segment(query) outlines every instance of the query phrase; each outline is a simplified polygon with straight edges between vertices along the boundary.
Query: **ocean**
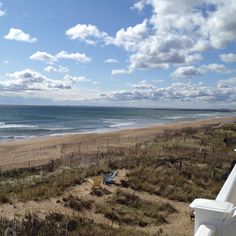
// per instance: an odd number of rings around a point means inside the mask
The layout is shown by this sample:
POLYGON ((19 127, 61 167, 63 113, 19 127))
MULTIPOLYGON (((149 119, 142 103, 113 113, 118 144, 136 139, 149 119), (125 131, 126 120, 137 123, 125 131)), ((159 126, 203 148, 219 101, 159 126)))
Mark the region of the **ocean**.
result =
POLYGON ((136 128, 174 123, 181 121, 190 121, 198 119, 221 117, 235 115, 236 111, 222 110, 197 110, 175 109, 162 109, 140 108, 123 108, 101 107, 82 107, 60 106, 4 106, 0 106, 0 141, 35 138, 36 137, 61 135, 77 133, 87 133, 111 131, 116 130, 132 128, 136 128))

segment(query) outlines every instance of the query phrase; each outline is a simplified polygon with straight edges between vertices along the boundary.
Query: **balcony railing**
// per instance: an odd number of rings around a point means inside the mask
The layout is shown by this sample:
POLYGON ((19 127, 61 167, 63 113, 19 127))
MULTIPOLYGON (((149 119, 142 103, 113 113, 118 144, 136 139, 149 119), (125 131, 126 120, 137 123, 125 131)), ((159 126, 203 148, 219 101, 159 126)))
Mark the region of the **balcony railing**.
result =
POLYGON ((236 235, 236 201, 236 165, 231 172, 225 183, 222 188, 215 200, 201 199, 196 199, 191 203, 190 207, 194 209, 195 214, 195 218, 194 235, 197 236, 232 236, 236 235))

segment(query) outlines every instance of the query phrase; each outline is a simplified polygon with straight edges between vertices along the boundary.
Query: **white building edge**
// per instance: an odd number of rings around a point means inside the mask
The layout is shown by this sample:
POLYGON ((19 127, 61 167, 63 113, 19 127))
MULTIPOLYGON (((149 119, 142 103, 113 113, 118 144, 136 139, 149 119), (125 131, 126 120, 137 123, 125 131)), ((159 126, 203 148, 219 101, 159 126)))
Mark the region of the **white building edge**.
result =
POLYGON ((236 236, 236 164, 231 172, 221 190, 215 200, 201 199, 195 199, 189 206, 194 209, 195 215, 194 236, 236 236))

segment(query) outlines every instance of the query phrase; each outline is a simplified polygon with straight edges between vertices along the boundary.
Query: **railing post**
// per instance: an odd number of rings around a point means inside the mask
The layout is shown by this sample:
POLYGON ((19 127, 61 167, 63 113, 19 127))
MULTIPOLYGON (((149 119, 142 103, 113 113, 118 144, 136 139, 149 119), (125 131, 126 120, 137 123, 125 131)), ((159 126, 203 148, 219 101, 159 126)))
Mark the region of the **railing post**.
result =
POLYGON ((202 235, 207 236, 215 236, 216 234, 216 228, 214 226, 208 225, 201 225, 198 229, 198 230, 195 235, 196 236, 204 236, 202 235))
POLYGON ((212 227, 215 227, 216 230, 214 236, 222 236, 223 227, 223 223, 226 218, 231 216, 231 214, 233 211, 233 204, 228 202, 214 200, 202 199, 196 199, 191 203, 190 207, 194 209, 195 215, 195 221, 194 234, 197 235, 198 230, 201 225, 208 225, 212 227))

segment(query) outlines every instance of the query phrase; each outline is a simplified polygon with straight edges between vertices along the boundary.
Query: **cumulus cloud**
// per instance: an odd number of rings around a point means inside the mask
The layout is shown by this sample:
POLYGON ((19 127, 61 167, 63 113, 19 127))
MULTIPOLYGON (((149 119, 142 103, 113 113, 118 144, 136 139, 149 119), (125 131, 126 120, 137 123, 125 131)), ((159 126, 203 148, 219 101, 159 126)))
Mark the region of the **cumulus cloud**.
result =
MULTIPOLYGON (((152 85, 146 87, 137 85, 137 88, 130 90, 116 91, 104 94, 104 93, 100 95, 105 99, 115 101, 138 101, 143 100, 161 102, 173 102, 173 100, 177 102, 194 102, 211 103, 220 102, 224 104, 227 102, 231 103, 231 104, 236 102, 236 87, 229 87, 223 86, 214 87, 208 86, 201 83, 196 84, 190 83, 174 83, 167 87, 159 88, 152 85)), ((235 80, 230 80, 229 83, 235 83, 235 80)))
POLYGON ((143 10, 145 7, 147 3, 147 1, 146 0, 142 0, 137 2, 130 8, 136 10, 139 12, 143 11, 143 10))
POLYGON ((227 53, 229 54, 220 54, 220 58, 223 62, 228 63, 232 63, 236 62, 236 54, 232 53, 227 53))
POLYGON ((145 80, 143 80, 138 83, 133 85, 134 88, 138 90, 143 90, 152 89, 156 88, 151 84, 145 80))
POLYGON ((67 53, 66 51, 63 51, 59 52, 59 53, 55 55, 57 59, 68 59, 77 61, 83 63, 87 63, 91 61, 91 58, 86 55, 87 54, 81 53, 67 53))
POLYGON ((58 60, 57 59, 54 55, 52 55, 46 52, 41 51, 37 51, 37 52, 31 55, 30 58, 31 60, 35 60, 44 61, 49 63, 53 63, 58 60))
POLYGON ((92 81, 84 76, 77 76, 65 75, 64 77, 64 81, 67 81, 72 83, 83 82, 88 82, 92 81))
POLYGON ((5 75, 10 79, 3 81, 0 82, 0 89, 1 91, 10 92, 14 92, 16 93, 24 91, 25 92, 34 91, 38 91, 45 92, 43 91, 65 90, 71 90, 73 87, 73 85, 79 82, 86 81, 84 82, 90 81, 90 80, 83 76, 74 77, 69 75, 64 76, 64 78, 60 80, 51 79, 37 72, 30 69, 26 69, 22 71, 17 71, 13 73, 9 73, 5 75))
POLYGON ((122 69, 113 69, 111 74, 114 75, 128 74, 132 73, 131 72, 130 70, 122 69))
POLYGON ((188 66, 203 59, 200 53, 208 50, 222 48, 232 42, 236 42, 236 16, 235 18, 236 6, 234 0, 179 0, 176 7, 176 0, 139 0, 132 7, 141 12, 147 4, 152 7, 152 13, 151 17, 136 25, 125 28, 119 29, 113 37, 102 31, 93 25, 83 25, 79 24, 66 31, 66 35, 71 39, 77 39, 84 42, 93 44, 97 41, 100 41, 107 45, 114 45, 118 47, 122 47, 128 52, 129 60, 128 71, 132 72, 139 69, 154 69, 152 68, 162 69, 169 68, 170 65, 179 66, 188 66))
POLYGON ((139 43, 144 39, 147 34, 148 30, 147 25, 147 20, 144 20, 143 22, 132 27, 131 26, 125 29, 123 28, 119 30, 116 34, 115 38, 113 39, 111 43, 117 46, 121 46, 125 48, 128 51, 133 51, 137 49, 138 43, 139 43))
POLYGON ((5 15, 6 14, 6 10, 4 8, 3 10, 3 5, 1 1, 0 4, 0 17, 5 15))
POLYGON ((224 80, 220 80, 218 83, 218 87, 221 88, 230 88, 235 90, 236 86, 236 77, 235 77, 233 78, 232 78, 224 80))
POLYGON ((185 67, 180 67, 175 70, 171 75, 172 75, 172 77, 176 78, 183 77, 192 78, 190 77, 197 76, 202 75, 202 74, 201 70, 198 69, 192 66, 189 66, 185 67))
POLYGON ((0 90, 7 91, 17 92, 22 91, 30 91, 34 90, 39 91, 44 91, 56 89, 71 89, 72 87, 72 83, 73 82, 62 79, 64 80, 54 80, 47 77, 41 74, 30 69, 26 69, 22 71, 17 71, 13 73, 9 73, 5 75, 10 78, 10 80, 2 81, 0 83, 0 90))
POLYGON ((171 75, 174 78, 178 78, 182 77, 187 78, 191 78, 195 76, 200 76, 205 73, 209 72, 222 73, 231 73, 231 71, 222 64, 218 64, 214 63, 215 64, 201 65, 201 66, 197 68, 193 66, 180 67, 175 70, 171 75))
POLYGON ((37 42, 37 38, 31 37, 30 34, 24 33, 21 29, 11 28, 8 33, 8 34, 4 36, 5 39, 10 40, 14 40, 24 42, 33 43, 37 42))
POLYGON ((118 60, 113 58, 108 58, 110 59, 106 59, 104 62, 104 63, 108 63, 112 64, 120 62, 118 60))
POLYGON ((39 51, 30 56, 30 59, 35 60, 44 61, 48 63, 53 63, 61 59, 68 59, 83 63, 87 63, 91 61, 91 58, 86 55, 87 54, 76 52, 78 53, 69 53, 65 51, 62 51, 54 55, 50 54, 46 52, 39 51))
POLYGON ((85 42, 85 43, 93 45, 97 43, 97 40, 100 40, 104 42, 108 42, 110 39, 110 38, 107 33, 101 31, 94 25, 89 24, 89 25, 82 24, 78 24, 65 31, 66 36, 73 40, 79 40, 85 42))
POLYGON ((214 64, 202 65, 201 68, 203 71, 209 71, 219 73, 229 73, 232 71, 227 68, 226 67, 225 65, 221 64, 212 63, 214 64))
POLYGON ((70 70, 66 67, 60 66, 56 67, 52 66, 48 66, 44 68, 44 71, 49 73, 54 72, 64 73, 68 73, 69 71, 70 70))

